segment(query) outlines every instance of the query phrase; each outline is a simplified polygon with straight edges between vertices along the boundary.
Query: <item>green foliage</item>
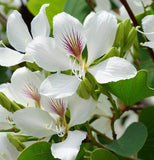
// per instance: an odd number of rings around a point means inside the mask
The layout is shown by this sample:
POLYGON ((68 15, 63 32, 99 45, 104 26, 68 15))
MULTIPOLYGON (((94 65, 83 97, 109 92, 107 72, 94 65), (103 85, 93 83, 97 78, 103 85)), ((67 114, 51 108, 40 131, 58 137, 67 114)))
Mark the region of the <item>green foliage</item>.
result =
POLYGON ((133 105, 135 103, 147 97, 154 96, 154 90, 148 87, 147 84, 147 72, 144 70, 140 70, 134 78, 123 80, 121 80, 117 82, 112 82, 105 84, 103 84, 103 87, 122 100, 126 105, 127 106, 133 105))
POLYGON ((31 145, 22 152, 17 159, 18 160, 29 160, 27 159, 32 160, 50 160, 50 159, 54 160, 53 155, 52 157, 50 146, 51 148, 51 144, 46 142, 39 142, 35 143, 31 145))
POLYGON ((63 11, 64 3, 65 5, 66 0, 29 0, 27 6, 30 12, 35 16, 37 15, 40 9, 43 4, 50 4, 50 6, 46 8, 46 14, 48 18, 50 25, 51 29, 53 26, 52 27, 53 21, 53 17, 57 14, 63 11))
POLYGON ((119 160, 115 155, 108 151, 103 149, 97 149, 93 151, 91 155, 90 160, 104 160, 102 159, 107 160, 119 160))
POLYGON ((147 128, 148 132, 148 137, 145 144, 144 144, 143 148, 139 151, 138 156, 140 158, 144 160, 153 160, 154 156, 154 107, 146 107, 148 108, 145 108, 140 112, 139 117, 139 121, 143 123, 147 128))
POLYGON ((67 0, 65 6, 64 5, 64 10, 67 14, 68 13, 73 16, 80 20, 80 22, 83 22, 85 18, 90 12, 91 10, 85 0, 67 0))
POLYGON ((127 129, 121 138, 112 142, 111 144, 106 145, 107 148, 122 156, 126 156, 127 157, 131 156, 136 153, 141 149, 144 144, 147 137, 147 130, 145 126, 141 123, 132 123, 127 129))

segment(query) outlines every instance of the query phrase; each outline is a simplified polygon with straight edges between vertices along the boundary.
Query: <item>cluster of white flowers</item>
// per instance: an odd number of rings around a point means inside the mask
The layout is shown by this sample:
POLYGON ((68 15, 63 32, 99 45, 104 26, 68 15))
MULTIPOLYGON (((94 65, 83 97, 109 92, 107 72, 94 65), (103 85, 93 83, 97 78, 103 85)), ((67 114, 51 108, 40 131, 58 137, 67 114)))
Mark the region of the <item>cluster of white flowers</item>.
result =
MULTIPOLYGON (((16 50, 5 47, 0 47, 0 65, 9 67, 24 62, 34 62, 44 70, 32 72, 28 68, 24 67, 17 69, 13 74, 11 78, 11 82, 0 85, 0 91, 4 93, 10 100, 15 102, 24 106, 24 108, 11 113, 0 107, 0 130, 13 129, 15 123, 20 130, 20 133, 39 138, 50 137, 55 134, 61 137, 68 134, 67 138, 62 142, 52 144, 51 151, 54 157, 64 160, 74 160, 80 148, 82 141, 87 137, 87 132, 78 130, 70 131, 69 129, 75 125, 82 124, 89 120, 96 113, 102 117, 94 121, 91 125, 112 139, 111 120, 113 114, 110 108, 112 107, 105 96, 101 94, 98 100, 94 100, 92 96, 88 99, 81 98, 76 92, 79 86, 85 78, 88 72, 94 77, 98 84, 102 84, 110 82, 114 82, 132 78, 136 76, 137 71, 133 65, 123 58, 117 57, 111 57, 95 65, 92 65, 95 60, 103 56, 111 49, 115 39, 117 28, 117 20, 115 15, 106 11, 91 12, 86 18, 83 25, 75 18, 64 12, 57 15, 53 18, 53 37, 50 37, 50 27, 45 10, 48 4, 44 4, 41 8, 39 14, 31 21, 31 35, 26 25, 18 11, 13 11, 8 18, 7 25, 7 34, 9 42, 16 50), (83 58, 82 51, 87 47, 88 54, 87 59, 83 58), (66 113, 69 109, 70 114, 69 121, 66 118, 66 113), (64 74, 64 71, 70 70, 72 75, 64 74), (49 76, 45 75, 46 70, 53 73, 49 76), (100 129, 100 123, 103 130, 100 129)), ((6 137, 6 133, 0 133, 0 158, 7 160, 15 160, 19 153, 14 146, 10 143, 6 137)), ((154 34, 152 26, 154 22, 154 15, 145 17, 142 21, 143 29, 150 42, 145 42, 144 45, 154 48, 154 34)), ((117 133, 119 126, 117 121, 117 133)), ((111 9, 108 5, 106 10, 111 9)), ((137 115, 133 115, 135 120, 137 115)))

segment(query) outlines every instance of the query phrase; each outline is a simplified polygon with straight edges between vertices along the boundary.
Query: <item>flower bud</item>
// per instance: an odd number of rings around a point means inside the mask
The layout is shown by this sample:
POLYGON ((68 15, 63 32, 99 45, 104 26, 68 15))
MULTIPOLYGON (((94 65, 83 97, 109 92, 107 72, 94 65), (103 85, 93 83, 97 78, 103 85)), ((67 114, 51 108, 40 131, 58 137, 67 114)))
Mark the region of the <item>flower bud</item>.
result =
POLYGON ((84 80, 81 81, 79 86, 77 90, 77 94, 82 98, 87 99, 89 99, 91 95, 93 90, 94 90, 96 83, 96 82, 94 78, 91 74, 87 72, 86 74, 86 78, 85 76, 84 80))
POLYGON ((22 143, 20 142, 22 141, 20 141, 12 135, 8 133, 7 136, 7 137, 10 142, 11 143, 15 146, 18 151, 23 151, 24 150, 26 146, 22 143))
POLYGON ((123 23, 119 23, 118 26, 116 34, 115 39, 113 46, 117 47, 122 38, 123 38, 124 34, 124 24, 123 23))
POLYGON ((135 28, 134 26, 130 31, 127 37, 125 47, 124 45, 123 52, 124 52, 130 49, 131 47, 134 43, 134 39, 136 39, 137 33, 136 29, 135 28))
POLYGON ((21 109, 21 108, 16 102, 12 101, 10 101, 6 95, 4 93, 0 92, 0 104, 6 109, 10 112, 12 112, 12 113, 16 111, 17 110, 21 109))

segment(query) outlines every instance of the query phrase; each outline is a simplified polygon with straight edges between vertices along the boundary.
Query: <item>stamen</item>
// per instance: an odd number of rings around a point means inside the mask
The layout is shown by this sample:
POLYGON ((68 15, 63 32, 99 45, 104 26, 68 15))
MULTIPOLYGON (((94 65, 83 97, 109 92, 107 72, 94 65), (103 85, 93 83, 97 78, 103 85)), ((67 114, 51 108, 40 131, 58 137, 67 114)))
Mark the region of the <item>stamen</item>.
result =
POLYGON ((52 130, 56 132, 59 137, 63 137, 65 134, 65 128, 63 124, 61 123, 63 122, 55 122, 55 124, 52 122, 48 125, 46 125, 46 129, 48 130, 52 130), (52 125, 54 124, 55 126, 52 125))
POLYGON ((82 65, 80 65, 76 63, 76 58, 74 61, 70 61, 70 65, 72 68, 72 72, 80 81, 85 78, 85 65, 83 62, 82 65))
POLYGON ((25 86, 23 90, 25 96, 32 99, 36 101, 39 107, 40 107, 40 99, 41 97, 38 91, 38 88, 34 87, 36 86, 31 83, 27 83, 26 85, 25 83, 25 86))
POLYGON ((62 99, 55 99, 49 98, 48 102, 48 106, 51 111, 58 115, 63 119, 63 118, 65 114, 65 108, 66 108, 64 103, 62 99))
POLYGON ((64 46, 64 47, 69 53, 73 55, 74 55, 78 60, 82 52, 84 45, 82 38, 78 32, 76 32, 73 28, 68 34, 67 32, 65 36, 63 33, 63 41, 62 39, 64 46))

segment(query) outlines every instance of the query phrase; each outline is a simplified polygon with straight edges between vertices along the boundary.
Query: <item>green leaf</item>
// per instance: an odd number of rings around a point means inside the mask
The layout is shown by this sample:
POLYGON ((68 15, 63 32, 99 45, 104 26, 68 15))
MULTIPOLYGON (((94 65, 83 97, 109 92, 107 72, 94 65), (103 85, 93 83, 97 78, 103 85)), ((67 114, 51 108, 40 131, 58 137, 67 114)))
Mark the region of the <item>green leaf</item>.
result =
POLYGON ((134 78, 129 79, 125 80, 121 80, 117 82, 112 82, 105 84, 102 85, 103 87, 116 96, 122 100, 126 105, 127 106, 133 105, 135 103, 147 97, 154 96, 154 89, 149 88, 147 85, 147 71, 143 70, 140 70, 134 78))
POLYGON ((27 6, 30 12, 35 16, 37 15, 40 9, 43 4, 50 4, 50 6, 46 8, 46 12, 50 25, 51 28, 53 28, 52 24, 53 22, 53 17, 57 14, 63 11, 64 3, 65 5, 66 0, 29 0, 27 6))
POLYGON ((54 160, 53 155, 52 157, 50 146, 51 148, 51 144, 46 142, 39 142, 35 143, 31 145, 22 152, 21 153, 17 159, 18 160, 50 160, 50 159, 54 160))
POLYGON ((118 160, 118 159, 115 155, 108 151, 104 149, 97 149, 93 151, 91 155, 90 160, 103 160, 101 159, 108 160, 118 160))
POLYGON ((83 22, 85 18, 91 11, 91 10, 85 0, 67 0, 65 5, 64 7, 64 11, 69 14, 70 14, 80 20, 80 22, 83 22))
POLYGON ((148 160, 153 160, 154 156, 154 107, 149 107, 145 108, 140 112, 139 117, 139 121, 143 123, 147 128, 148 132, 148 137, 146 141, 146 142, 143 147, 138 154, 138 157, 145 160, 147 159, 148 160))
POLYGON ((110 144, 106 145, 107 148, 122 156, 126 156, 127 157, 131 156, 136 153, 141 149, 145 142, 147 137, 147 130, 145 126, 141 123, 133 123, 128 127, 123 135, 120 139, 114 141, 110 144))

